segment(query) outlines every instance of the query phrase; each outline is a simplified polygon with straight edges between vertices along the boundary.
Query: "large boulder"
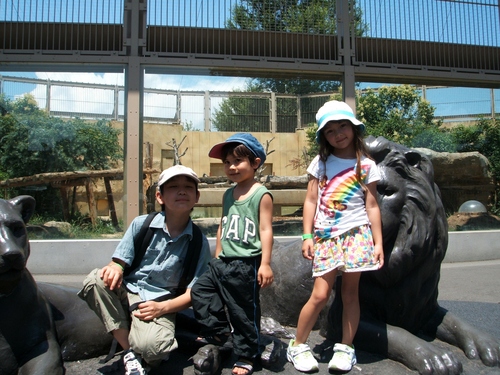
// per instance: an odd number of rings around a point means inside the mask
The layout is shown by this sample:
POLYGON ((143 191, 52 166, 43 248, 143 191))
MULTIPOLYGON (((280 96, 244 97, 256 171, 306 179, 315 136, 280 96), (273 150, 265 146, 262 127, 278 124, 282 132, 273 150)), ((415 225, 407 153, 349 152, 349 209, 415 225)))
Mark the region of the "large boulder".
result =
POLYGON ((434 171, 434 180, 440 189, 442 202, 446 212, 457 212, 461 204, 470 200, 476 200, 482 203, 487 207, 491 201, 495 188, 494 180, 491 173, 488 159, 483 155, 477 152, 454 153, 440 152, 436 152, 432 150, 423 148, 414 149, 429 158, 432 164, 434 171))

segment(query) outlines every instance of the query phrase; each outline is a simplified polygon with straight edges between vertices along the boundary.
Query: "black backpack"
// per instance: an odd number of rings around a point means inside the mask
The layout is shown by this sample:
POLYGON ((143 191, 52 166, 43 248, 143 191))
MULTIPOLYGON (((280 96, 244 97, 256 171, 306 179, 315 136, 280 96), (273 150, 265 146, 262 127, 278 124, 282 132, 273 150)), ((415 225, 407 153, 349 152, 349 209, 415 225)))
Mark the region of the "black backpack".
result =
MULTIPOLYGON (((194 277, 200 254, 202 245, 202 233, 199 227, 192 222, 193 233, 193 237, 189 244, 187 253, 183 267, 183 271, 176 293, 177 296, 185 293, 188 285, 194 277)), ((149 226, 154 217, 159 213, 157 211, 149 213, 136 237, 135 235, 134 242, 135 256, 130 267, 127 267, 124 272, 124 276, 128 275, 139 266, 151 241, 153 235, 153 231, 149 226)))

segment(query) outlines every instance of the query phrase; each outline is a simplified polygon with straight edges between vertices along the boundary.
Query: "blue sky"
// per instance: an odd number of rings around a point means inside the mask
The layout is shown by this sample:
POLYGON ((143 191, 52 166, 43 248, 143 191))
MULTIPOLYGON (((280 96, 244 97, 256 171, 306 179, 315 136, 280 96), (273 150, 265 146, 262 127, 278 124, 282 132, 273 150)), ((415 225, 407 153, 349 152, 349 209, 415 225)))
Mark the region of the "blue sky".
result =
POLYGON ((5 0, 0 2, 0 20, 49 22, 74 22, 97 23, 122 23, 124 10, 123 5, 124 1, 120 0, 16 0, 5 0))
POLYGON ((500 46, 500 17, 498 0, 382 0, 378 1, 368 0, 358 0, 358 3, 363 10, 363 21, 369 25, 368 35, 372 37, 404 39, 479 45, 500 46))

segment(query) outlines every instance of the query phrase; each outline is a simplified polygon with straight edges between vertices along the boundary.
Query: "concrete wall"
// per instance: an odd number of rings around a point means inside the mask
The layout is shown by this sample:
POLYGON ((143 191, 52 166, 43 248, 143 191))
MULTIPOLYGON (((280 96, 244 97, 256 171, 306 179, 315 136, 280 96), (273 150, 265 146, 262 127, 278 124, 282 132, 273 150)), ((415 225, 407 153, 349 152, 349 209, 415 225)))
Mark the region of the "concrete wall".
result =
MULTIPOLYGON (((111 240, 31 240, 31 253, 27 267, 34 274, 85 274, 96 268, 101 267, 109 262, 112 254, 120 239, 111 240)), ((500 244, 498 240, 500 231, 486 231, 450 232, 448 250, 444 262, 448 263, 491 260, 500 259, 500 244)), ((299 236, 294 237, 275 237, 275 241, 284 242, 299 240, 299 236)), ((208 238, 213 252, 215 244, 215 238, 208 238)), ((300 256, 299 251, 296 256, 300 256)))

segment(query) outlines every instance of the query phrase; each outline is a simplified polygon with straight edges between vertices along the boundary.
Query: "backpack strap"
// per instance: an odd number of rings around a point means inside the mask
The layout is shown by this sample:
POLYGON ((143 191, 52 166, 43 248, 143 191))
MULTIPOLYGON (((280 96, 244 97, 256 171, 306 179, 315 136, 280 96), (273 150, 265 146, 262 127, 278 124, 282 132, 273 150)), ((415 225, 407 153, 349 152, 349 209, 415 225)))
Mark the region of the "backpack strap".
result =
POLYGON ((136 269, 140 264, 146 252, 153 235, 153 231, 150 227, 151 222, 158 213, 159 212, 150 212, 146 218, 139 232, 134 239, 134 249, 135 253, 133 261, 131 265, 124 270, 124 277, 130 274, 132 270, 136 269))
MULTIPOLYGON (((203 238, 200 228, 192 222, 193 237, 189 242, 188 248, 183 267, 183 271, 175 295, 178 296, 186 292, 187 287, 194 277, 201 251, 203 238)), ((146 218, 134 240, 134 244, 135 254, 134 259, 131 265, 125 269, 124 276, 128 275, 139 266, 145 254, 153 236, 153 229, 150 228, 150 224, 158 212, 151 212, 146 218)))
POLYGON ((192 223, 193 237, 189 243, 188 249, 184 263, 182 275, 176 292, 176 297, 186 292, 187 287, 194 277, 201 251, 203 238, 202 233, 200 229, 196 224, 192 223))

